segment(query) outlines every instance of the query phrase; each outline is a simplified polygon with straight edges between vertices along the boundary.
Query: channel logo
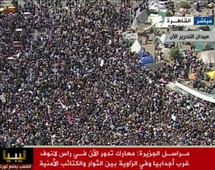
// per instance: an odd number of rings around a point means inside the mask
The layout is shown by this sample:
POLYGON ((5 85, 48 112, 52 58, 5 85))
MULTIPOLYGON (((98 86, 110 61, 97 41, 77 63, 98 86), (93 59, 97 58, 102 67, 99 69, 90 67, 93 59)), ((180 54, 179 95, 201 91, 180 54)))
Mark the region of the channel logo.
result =
POLYGON ((33 164, 33 148, 1 148, 0 151, 0 164, 33 164))

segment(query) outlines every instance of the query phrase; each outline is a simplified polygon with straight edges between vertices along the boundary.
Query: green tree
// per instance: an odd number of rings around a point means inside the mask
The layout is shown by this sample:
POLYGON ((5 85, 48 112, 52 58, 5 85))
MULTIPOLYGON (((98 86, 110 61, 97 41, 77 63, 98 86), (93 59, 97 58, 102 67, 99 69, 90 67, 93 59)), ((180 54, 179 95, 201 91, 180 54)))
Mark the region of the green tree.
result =
POLYGON ((12 0, 11 3, 12 4, 17 8, 18 8, 18 1, 16 0, 12 0))
POLYGON ((210 31, 210 27, 208 26, 203 26, 199 28, 202 30, 205 31, 210 31))
POLYGON ((166 17, 169 17, 173 15, 169 12, 169 11, 166 13, 166 17))
POLYGON ((172 59, 176 59, 180 57, 181 57, 180 50, 178 47, 173 47, 172 49, 171 47, 170 54, 170 58, 172 59))
POLYGON ((188 2, 184 1, 183 1, 181 2, 180 3, 180 8, 189 8, 190 7, 188 2))

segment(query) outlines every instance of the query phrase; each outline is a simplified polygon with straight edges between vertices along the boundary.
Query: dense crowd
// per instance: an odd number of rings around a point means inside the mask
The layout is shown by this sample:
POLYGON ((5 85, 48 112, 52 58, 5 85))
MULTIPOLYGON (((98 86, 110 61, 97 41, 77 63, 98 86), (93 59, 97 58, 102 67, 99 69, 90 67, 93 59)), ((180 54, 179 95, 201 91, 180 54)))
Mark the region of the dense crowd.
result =
POLYGON ((67 8, 63 8, 59 1, 56 3, 46 2, 35 4, 31 1, 20 7, 18 15, 1 16, 0 21, 0 100, 0 146, 14 147, 26 145, 215 145, 215 128, 214 105, 190 96, 167 90, 166 86, 168 82, 177 78, 180 65, 168 65, 153 71, 141 68, 139 57, 135 54, 131 53, 129 48, 125 48, 122 39, 122 32, 126 31, 131 21, 130 15, 132 9, 128 4, 117 7, 106 1, 102 4, 94 3, 81 4, 77 3, 67 3, 67 8), (16 37, 16 28, 22 28, 23 32, 19 35, 23 48, 18 50, 13 50, 13 42, 16 37), (31 15, 25 16, 23 12, 30 12, 31 15))

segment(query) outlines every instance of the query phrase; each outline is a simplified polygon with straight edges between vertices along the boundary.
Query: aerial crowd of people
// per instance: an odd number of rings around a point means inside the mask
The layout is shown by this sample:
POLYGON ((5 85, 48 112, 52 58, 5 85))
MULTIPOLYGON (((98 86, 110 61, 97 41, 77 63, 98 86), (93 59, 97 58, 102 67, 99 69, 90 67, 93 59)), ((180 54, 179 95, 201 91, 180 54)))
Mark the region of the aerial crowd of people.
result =
MULTIPOLYGON (((186 95, 171 91, 166 88, 168 82, 173 81, 185 73, 187 71, 181 67, 179 60, 172 64, 166 64, 162 67, 154 70, 142 69, 138 55, 130 52, 130 48, 125 47, 121 34, 127 30, 131 22, 131 7, 128 3, 118 7, 107 1, 81 4, 75 1, 68 1, 66 9, 59 0, 52 4, 49 0, 38 3, 31 1, 26 2, 23 7, 19 7, 17 15, 0 16, 0 122, 0 147, 18 147, 26 145, 215 145, 215 130, 215 109, 214 104, 186 95), (22 47, 14 50, 13 43, 14 39, 19 39, 22 47), (17 36, 17 28, 23 29, 17 36), (25 12, 30 12, 27 16, 25 12)), ((191 52, 189 61, 195 60, 191 52)), ((188 61, 187 68, 192 67, 188 61)))

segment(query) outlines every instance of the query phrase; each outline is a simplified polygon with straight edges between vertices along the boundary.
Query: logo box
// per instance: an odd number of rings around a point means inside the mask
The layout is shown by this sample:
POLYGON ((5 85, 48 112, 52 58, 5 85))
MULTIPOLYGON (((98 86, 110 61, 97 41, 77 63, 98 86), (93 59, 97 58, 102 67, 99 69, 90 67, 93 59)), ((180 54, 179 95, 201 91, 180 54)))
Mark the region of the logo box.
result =
POLYGON ((33 164, 33 148, 0 148, 0 164, 33 164))

